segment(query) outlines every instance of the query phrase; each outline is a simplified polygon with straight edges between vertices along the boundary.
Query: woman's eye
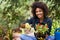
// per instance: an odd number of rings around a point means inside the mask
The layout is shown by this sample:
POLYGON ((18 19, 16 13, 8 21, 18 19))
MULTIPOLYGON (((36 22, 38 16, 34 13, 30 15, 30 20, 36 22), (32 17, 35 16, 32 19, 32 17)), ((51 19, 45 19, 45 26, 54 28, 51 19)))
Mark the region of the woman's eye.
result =
POLYGON ((38 11, 35 12, 38 13, 38 11))
POLYGON ((36 13, 41 12, 43 11, 36 11, 36 13))
POLYGON ((41 12, 43 11, 38 11, 41 12))

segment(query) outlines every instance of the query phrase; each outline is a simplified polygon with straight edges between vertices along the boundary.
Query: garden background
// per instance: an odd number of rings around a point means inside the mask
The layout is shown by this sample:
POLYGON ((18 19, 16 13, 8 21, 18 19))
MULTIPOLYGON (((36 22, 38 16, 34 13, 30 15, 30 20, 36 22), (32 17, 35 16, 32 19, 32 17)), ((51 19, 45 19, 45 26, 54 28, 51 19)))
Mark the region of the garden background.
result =
POLYGON ((50 17, 51 18, 53 22, 52 26, 51 35, 54 35, 55 29, 60 27, 60 0, 0 0, 0 36, 2 36, 3 38, 4 34, 6 34, 8 31, 10 33, 11 30, 18 27, 19 25, 20 24, 26 20, 31 18, 32 14, 31 16, 31 7, 32 3, 36 1, 40 1, 46 3, 47 7, 48 5, 49 11, 48 17, 50 17))

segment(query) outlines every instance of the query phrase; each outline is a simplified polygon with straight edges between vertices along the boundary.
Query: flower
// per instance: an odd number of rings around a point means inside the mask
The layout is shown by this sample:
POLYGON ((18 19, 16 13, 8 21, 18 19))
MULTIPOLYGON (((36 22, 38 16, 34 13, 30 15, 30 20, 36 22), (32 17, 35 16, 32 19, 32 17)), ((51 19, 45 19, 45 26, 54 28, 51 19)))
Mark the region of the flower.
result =
POLYGON ((27 29, 31 29, 31 25, 28 24, 30 23, 25 23, 25 28, 27 29))

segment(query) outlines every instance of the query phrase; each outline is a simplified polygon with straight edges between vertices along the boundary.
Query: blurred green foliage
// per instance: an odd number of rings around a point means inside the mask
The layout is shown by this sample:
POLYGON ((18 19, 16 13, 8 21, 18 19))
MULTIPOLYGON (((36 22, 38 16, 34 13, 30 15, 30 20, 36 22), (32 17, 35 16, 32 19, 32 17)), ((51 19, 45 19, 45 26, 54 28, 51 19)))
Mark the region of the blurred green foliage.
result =
POLYGON ((7 27, 15 27, 18 26, 19 23, 21 23, 26 20, 27 17, 29 17, 29 15, 28 15, 30 12, 29 12, 30 10, 29 10, 30 5, 33 2, 33 0, 31 1, 31 0, 0 0, 0 24, 1 24, 7 27), (30 3, 30 2, 32 2, 30 3))
POLYGON ((59 17, 60 13, 60 10, 59 12, 60 8, 59 1, 55 0, 0 0, 0 24, 1 24, 8 27, 14 27, 12 26, 17 27, 19 23, 21 23, 31 16, 30 13, 31 15, 31 4, 36 1, 41 1, 45 3, 46 3, 47 7, 48 5, 49 11, 49 15, 47 15, 53 19, 60 19, 60 15, 59 17))
MULTIPOLYGON (((60 25, 59 21, 58 21, 60 18, 60 2, 59 4, 60 0, 0 0, 0 25, 1 25, 7 28, 7 29, 16 28, 19 24, 23 22, 27 19, 31 17, 31 6, 33 2, 37 1, 41 1, 45 3, 47 4, 45 5, 47 5, 49 9, 49 13, 48 16, 53 20, 53 24, 51 34, 52 36, 54 33, 55 29, 59 27, 60 25)), ((0 31, 1 33, 1 29, 0 31)))
POLYGON ((52 24, 51 35, 55 35, 55 32, 57 28, 60 28, 60 21, 58 20, 56 20, 54 19, 52 24))

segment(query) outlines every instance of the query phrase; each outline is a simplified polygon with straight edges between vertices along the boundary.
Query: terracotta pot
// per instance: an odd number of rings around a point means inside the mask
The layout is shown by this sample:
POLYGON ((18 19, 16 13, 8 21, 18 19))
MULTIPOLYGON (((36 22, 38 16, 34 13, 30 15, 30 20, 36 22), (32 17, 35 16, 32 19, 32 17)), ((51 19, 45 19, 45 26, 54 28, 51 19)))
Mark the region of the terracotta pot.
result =
POLYGON ((41 38, 45 38, 45 34, 39 33, 40 32, 36 33, 35 34, 37 38, 43 37, 41 38))
POLYGON ((0 40, 3 40, 2 36, 1 38, 0 36, 0 40))

